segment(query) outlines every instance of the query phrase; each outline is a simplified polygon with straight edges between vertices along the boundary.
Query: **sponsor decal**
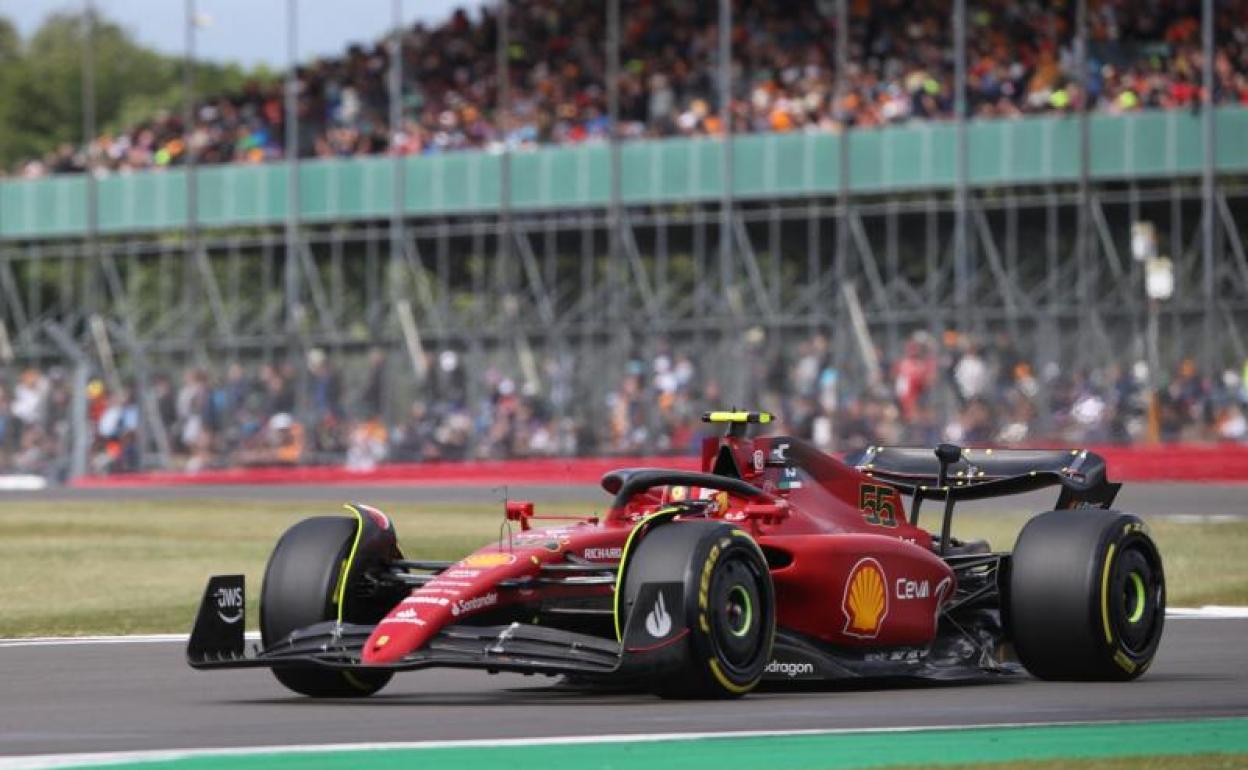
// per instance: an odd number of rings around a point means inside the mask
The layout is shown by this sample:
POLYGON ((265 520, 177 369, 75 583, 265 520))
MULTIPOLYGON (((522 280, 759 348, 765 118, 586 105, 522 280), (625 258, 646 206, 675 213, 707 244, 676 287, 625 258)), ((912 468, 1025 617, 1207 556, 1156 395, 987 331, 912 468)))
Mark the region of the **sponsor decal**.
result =
POLYGON ((754 469, 760 472, 765 468, 765 456, 762 450, 760 449, 754 451, 752 456, 754 469))
POLYGON ((406 604, 424 604, 442 606, 447 606, 451 601, 444 597, 437 597, 422 595, 412 595, 402 601, 406 604))
POLYGON ((514 554, 502 552, 486 552, 473 554, 467 557, 460 562, 464 567, 483 568, 491 568, 503 566, 511 564, 515 562, 515 558, 514 554))
POLYGON ((782 464, 788 462, 787 454, 790 444, 786 442, 773 446, 771 451, 770 460, 773 463, 782 464))
POLYGON ((435 582, 430 584, 423 589, 426 590, 431 590, 434 588, 457 587, 471 587, 476 584, 466 581, 461 581, 444 579, 442 575, 438 575, 435 582))
POLYGON ((908 648, 904 649, 899 649, 867 653, 863 659, 870 662, 919 663, 923 661, 927 654, 925 650, 914 648, 908 648))
POLYGON ((539 546, 557 552, 561 546, 570 542, 570 537, 561 530, 552 530, 535 534, 514 536, 511 542, 515 545, 529 547, 539 546))
POLYGON ((426 586, 419 589, 421 595, 427 596, 436 595, 456 597, 461 596, 462 592, 459 588, 448 588, 437 586, 426 586))
POLYGON ((930 597, 930 585, 928 580, 915 581, 904 578, 898 578, 895 582, 895 595, 897 599, 902 600, 925 599, 930 597))
POLYGON ((670 488, 669 499, 673 502, 680 502, 685 500, 688 494, 688 488, 683 486, 675 486, 670 488))
POLYGON ((803 483, 798 477, 799 472, 797 468, 791 467, 783 467, 783 477, 778 481, 778 488, 782 490, 802 489, 803 483))
POLYGON ((850 571, 846 584, 842 607, 846 620, 844 634, 858 638, 871 639, 877 636, 888 611, 889 603, 886 587, 887 579, 883 568, 876 559, 867 557, 859 560, 850 571))
POLYGON ((215 595, 218 616, 224 623, 231 624, 237 623, 242 619, 244 612, 243 588, 239 586, 233 587, 220 587, 216 590, 215 595))
POLYGON ((456 616, 496 605, 498 596, 496 592, 492 592, 470 599, 456 601, 451 606, 451 615, 456 616))
MULTIPOLYGON (((470 579, 476 578, 481 574, 481 570, 471 569, 450 569, 440 575, 450 578, 470 579)), ((440 580, 438 582, 446 582, 440 580)))
POLYGON ((618 561, 621 557, 622 551, 622 547, 590 547, 583 550, 583 558, 590 560, 599 560, 618 561))
POLYGON ((428 622, 419 617, 418 613, 415 609, 407 608, 399 611, 384 621, 390 623, 407 624, 419 626, 426 626, 428 622))
POLYGON ((666 608, 663 593, 659 591, 653 607, 645 619, 645 628, 650 636, 657 639, 663 638, 671 631, 672 623, 671 617, 666 608))
POLYGON ((381 635, 375 644, 375 648, 379 649, 385 646, 389 643, 390 639, 389 635, 381 635))
POLYGON ((800 662, 772 660, 767 665, 763 672, 767 674, 780 674, 792 679, 798 676, 815 675, 815 670, 814 664, 810 662, 800 662))

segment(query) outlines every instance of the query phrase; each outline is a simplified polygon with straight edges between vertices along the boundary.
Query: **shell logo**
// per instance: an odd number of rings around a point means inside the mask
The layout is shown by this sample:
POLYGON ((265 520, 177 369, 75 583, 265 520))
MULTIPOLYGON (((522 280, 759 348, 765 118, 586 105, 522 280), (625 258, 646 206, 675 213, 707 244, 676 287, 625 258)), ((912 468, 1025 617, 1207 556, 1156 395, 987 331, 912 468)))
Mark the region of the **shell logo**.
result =
POLYGON ((867 557, 859 560, 851 570, 846 585, 842 606, 846 619, 844 634, 860 638, 871 639, 877 636, 888 611, 887 578, 881 565, 876 559, 867 557))
POLYGON ((461 561, 461 565, 466 567, 485 568, 489 568, 502 566, 514 563, 515 557, 513 554, 501 552, 485 552, 470 555, 461 561))

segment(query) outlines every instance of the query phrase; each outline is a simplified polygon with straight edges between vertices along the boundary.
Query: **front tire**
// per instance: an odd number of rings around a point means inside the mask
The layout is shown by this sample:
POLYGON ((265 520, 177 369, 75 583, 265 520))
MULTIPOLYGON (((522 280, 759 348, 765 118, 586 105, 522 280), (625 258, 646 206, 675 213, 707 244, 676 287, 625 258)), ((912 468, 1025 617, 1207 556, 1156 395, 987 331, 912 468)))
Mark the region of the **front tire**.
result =
POLYGON ((1163 632, 1165 609, 1165 580, 1160 554, 1139 517, 1114 511, 1077 509, 1044 513, 1029 521, 1020 534, 1011 560, 1008 615, 1011 634, 1020 662, 1036 677, 1053 680, 1120 681, 1135 679, 1147 670, 1155 655, 1163 632))
POLYGON ((652 689, 661 697, 706 699, 740 697, 757 685, 769 660, 774 639, 775 619, 774 592, 766 559, 749 534, 727 523, 710 521, 682 521, 665 524, 647 533, 627 560, 627 569, 621 589, 624 618, 640 608, 635 607, 642 587, 648 583, 678 582, 683 584, 684 607, 672 609, 680 613, 689 631, 688 658, 681 668, 652 683, 652 689))
MULTIPOLYGON (((267 566, 261 595, 260 620, 263 644, 267 648, 296 630, 313 624, 337 619, 336 591, 359 525, 355 520, 343 517, 316 517, 302 520, 286 531, 274 549, 267 566)), ((294 692, 313 697, 363 697, 375 693, 389 682, 393 673, 384 671, 346 671, 304 666, 273 667, 272 672, 279 682, 294 692)))

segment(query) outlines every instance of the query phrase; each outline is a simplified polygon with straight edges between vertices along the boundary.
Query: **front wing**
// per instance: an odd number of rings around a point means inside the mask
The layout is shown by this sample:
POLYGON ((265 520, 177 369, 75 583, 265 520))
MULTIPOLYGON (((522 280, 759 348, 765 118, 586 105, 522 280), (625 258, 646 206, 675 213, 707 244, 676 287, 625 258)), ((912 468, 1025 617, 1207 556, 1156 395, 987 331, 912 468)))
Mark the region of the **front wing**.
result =
MULTIPOLYGON (((391 664, 362 664, 363 649, 375 626, 327 621, 300 629, 267 648, 246 642, 244 631, 244 576, 215 576, 209 581, 187 649, 188 664, 197 669, 303 666, 352 670, 405 671, 434 667, 467 668, 499 672, 571 676, 589 682, 605 680, 648 681, 684 666, 688 653, 688 630, 677 623, 659 645, 649 636, 641 613, 628 621, 623 644, 597 636, 531 624, 483 625, 457 624, 445 628, 420 649, 391 664)), ((939 654, 930 649, 855 650, 835 649, 783 629, 777 629, 772 657, 762 679, 779 682, 891 678, 899 677, 942 680, 975 679, 1016 673, 1017 667, 997 661, 939 654)), ((660 584, 664 592, 681 591, 679 583, 660 584)), ((659 589, 660 583, 643 587, 643 595, 659 589)))
MULTIPOLYGON (((245 590, 242 575, 214 576, 208 583, 187 648, 188 664, 197 669, 264 667, 303 665, 340 669, 411 670, 432 667, 454 667, 553 675, 564 674, 591 677, 627 673, 644 674, 658 670, 682 658, 681 644, 687 635, 678 629, 670 634, 668 644, 646 648, 645 654, 624 654, 631 646, 600 637, 530 624, 514 623, 500 626, 454 625, 445 628, 420 649, 391 664, 362 664, 363 648, 375 626, 327 621, 302 628, 267 648, 247 644, 244 632, 245 590)), ((626 631, 626 642, 639 632, 640 620, 626 631)))

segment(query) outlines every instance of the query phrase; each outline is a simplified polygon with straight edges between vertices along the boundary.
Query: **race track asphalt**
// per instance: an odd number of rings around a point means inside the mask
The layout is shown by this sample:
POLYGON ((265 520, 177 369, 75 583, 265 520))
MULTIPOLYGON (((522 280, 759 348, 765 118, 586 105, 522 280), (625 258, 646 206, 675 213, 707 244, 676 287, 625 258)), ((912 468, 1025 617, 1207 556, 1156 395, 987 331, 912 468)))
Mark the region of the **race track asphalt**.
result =
POLYGON ((757 693, 736 702, 671 702, 637 694, 586 694, 550 688, 550 679, 444 670, 400 674, 382 694, 366 700, 316 701, 288 694, 263 670, 196 672, 186 666, 179 643, 0 647, 0 755, 94 752, 124 750, 556 736, 817 728, 848 728, 1165 719, 1248 715, 1248 620, 1170 619, 1157 662, 1140 681, 1121 684, 1047 683, 1024 677, 992 684, 944 686, 836 687, 818 691, 757 693))

